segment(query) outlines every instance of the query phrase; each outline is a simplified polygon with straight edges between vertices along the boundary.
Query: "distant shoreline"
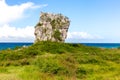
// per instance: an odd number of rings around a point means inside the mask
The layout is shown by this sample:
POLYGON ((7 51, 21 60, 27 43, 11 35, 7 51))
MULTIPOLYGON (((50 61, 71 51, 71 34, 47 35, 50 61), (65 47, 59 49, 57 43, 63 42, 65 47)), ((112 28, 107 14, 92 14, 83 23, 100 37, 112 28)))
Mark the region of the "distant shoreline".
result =
POLYGON ((13 49, 17 47, 28 46, 32 45, 34 43, 28 43, 20 42, 16 42, 10 43, 12 42, 8 43, 10 42, 1 43, 0 41, 0 50, 11 49, 13 49))
MULTIPOLYGON (((33 44, 33 42, 0 42, 0 50, 4 50, 10 48, 10 49, 14 49, 16 47, 29 46, 33 44)), ((82 44, 88 46, 102 48, 109 48, 110 49, 115 48, 119 48, 120 47, 120 43, 71 43, 74 44, 82 44)))
POLYGON ((80 43, 87 46, 97 47, 102 48, 119 48, 120 47, 120 43, 80 43))

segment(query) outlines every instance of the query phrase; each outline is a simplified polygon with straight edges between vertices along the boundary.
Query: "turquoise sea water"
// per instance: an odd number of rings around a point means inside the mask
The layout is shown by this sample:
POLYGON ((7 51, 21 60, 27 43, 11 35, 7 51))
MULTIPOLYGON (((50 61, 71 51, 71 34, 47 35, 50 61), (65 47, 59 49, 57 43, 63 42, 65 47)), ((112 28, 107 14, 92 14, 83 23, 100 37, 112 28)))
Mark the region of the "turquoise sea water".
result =
MULTIPOLYGON (((116 48, 120 47, 120 43, 81 43, 81 44, 89 46, 97 47, 108 48, 116 48)), ((11 48, 12 49, 18 46, 22 47, 23 46, 29 46, 33 44, 34 43, 0 43, 0 50, 11 48)), ((78 42, 78 44, 79 44, 79 43, 78 42)))

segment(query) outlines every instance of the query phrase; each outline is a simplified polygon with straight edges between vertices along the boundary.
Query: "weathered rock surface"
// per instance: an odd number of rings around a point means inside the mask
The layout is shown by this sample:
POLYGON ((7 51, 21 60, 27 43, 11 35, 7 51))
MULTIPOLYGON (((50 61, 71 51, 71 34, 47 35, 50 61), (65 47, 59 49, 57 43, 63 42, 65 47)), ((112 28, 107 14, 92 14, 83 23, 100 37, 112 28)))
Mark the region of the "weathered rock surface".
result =
POLYGON ((35 33, 34 33, 36 38, 35 42, 40 41, 53 41, 60 42, 64 42, 67 36, 68 29, 70 24, 70 19, 69 21, 68 17, 61 15, 63 14, 59 14, 45 13, 41 12, 40 19, 36 26, 35 27, 35 33))

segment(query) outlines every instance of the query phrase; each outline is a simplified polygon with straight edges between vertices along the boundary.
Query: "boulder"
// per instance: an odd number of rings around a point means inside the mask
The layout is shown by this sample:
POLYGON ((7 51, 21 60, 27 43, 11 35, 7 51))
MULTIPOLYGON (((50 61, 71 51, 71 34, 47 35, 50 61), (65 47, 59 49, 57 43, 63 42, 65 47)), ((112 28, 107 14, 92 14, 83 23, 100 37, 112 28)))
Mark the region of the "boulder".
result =
POLYGON ((60 42, 64 42, 67 36, 68 29, 70 24, 70 21, 68 17, 64 16, 61 14, 57 14, 47 13, 41 12, 40 16, 40 20, 39 21, 36 25, 35 28, 35 33, 34 31, 35 37, 35 42, 42 41, 51 41, 60 42))

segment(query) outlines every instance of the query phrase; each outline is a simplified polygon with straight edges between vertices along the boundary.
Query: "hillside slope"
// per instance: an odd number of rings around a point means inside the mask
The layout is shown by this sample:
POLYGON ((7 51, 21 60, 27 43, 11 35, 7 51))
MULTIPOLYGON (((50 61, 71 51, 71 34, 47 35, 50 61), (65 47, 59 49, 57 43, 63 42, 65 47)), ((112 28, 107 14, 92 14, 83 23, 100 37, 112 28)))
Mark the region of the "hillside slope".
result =
POLYGON ((119 80, 120 78, 120 67, 119 69, 120 63, 120 50, 118 49, 105 49, 101 48, 89 47, 79 44, 62 43, 52 42, 46 41, 48 42, 39 42, 32 45, 28 47, 15 48, 14 50, 10 50, 10 49, 0 51, 0 80, 119 80))

